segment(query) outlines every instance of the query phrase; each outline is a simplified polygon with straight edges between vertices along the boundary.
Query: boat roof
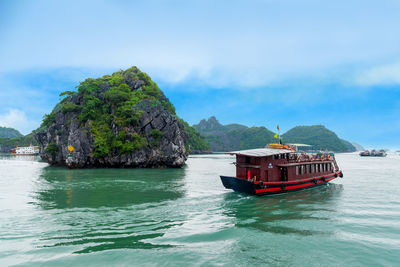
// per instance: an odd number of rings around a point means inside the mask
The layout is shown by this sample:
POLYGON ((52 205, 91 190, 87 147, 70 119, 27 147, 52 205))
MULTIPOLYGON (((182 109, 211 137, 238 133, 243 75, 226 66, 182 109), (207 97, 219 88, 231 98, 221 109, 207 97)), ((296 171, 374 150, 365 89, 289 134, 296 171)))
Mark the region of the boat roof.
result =
POLYGON ((256 157, 264 157, 274 155, 284 154, 289 153, 291 153, 296 152, 288 149, 280 149, 264 148, 261 148, 257 149, 244 150, 228 152, 226 154, 234 155, 238 155, 256 157))
POLYGON ((293 145, 299 147, 312 147, 312 145, 304 144, 297 143, 293 143, 291 144, 286 144, 289 145, 293 145))

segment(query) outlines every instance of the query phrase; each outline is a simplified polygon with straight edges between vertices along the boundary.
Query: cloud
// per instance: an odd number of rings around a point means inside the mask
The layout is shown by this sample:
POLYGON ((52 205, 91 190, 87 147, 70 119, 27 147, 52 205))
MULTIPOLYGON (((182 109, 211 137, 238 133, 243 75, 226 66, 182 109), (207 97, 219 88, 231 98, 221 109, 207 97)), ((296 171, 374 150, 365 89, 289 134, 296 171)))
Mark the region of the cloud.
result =
POLYGON ((24 111, 17 109, 11 109, 6 113, 4 114, 0 114, 0 126, 6 127, 10 127, 18 130, 23 134, 28 134, 40 124, 36 121, 34 121, 28 120, 28 119, 24 111))
MULTIPOLYGON (((398 55, 400 38, 398 13, 400 4, 395 1, 317 1, 313 0, 295 1, 286 0, 252 1, 160 1, 155 0, 131 3, 124 1, 77 1, 73 4, 69 1, 37 1, 30 3, 16 4, 7 17, 7 23, 0 31, 0 72, 33 68, 53 68, 76 67, 116 69, 134 65, 151 74, 155 73, 165 82, 176 83, 195 79, 211 86, 220 87, 236 86, 251 87, 261 86, 298 77, 321 79, 326 73, 344 66, 380 64, 380 60, 398 55)), ((346 77, 352 77, 353 72, 345 72, 346 77)), ((8 14, 0 10, 0 17, 8 14)), ((342 78, 338 75, 332 79, 342 78)))
POLYGON ((356 85, 366 86, 385 85, 400 85, 400 61, 395 63, 373 67, 367 70, 362 71, 357 74, 355 78, 356 85))

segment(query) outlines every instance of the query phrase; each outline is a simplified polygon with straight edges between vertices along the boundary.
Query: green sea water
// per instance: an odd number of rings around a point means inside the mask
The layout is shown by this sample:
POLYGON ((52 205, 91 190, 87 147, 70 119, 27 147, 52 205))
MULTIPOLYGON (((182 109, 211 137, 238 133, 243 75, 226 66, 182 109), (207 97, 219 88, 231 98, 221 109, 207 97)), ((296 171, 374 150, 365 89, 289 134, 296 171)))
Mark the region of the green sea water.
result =
POLYGON ((223 188, 218 175, 234 175, 235 171, 232 157, 224 155, 191 156, 183 169, 102 169, 70 170, 60 167, 50 167, 36 157, 0 156, 0 266, 18 265, 23 266, 400 266, 400 155, 391 154, 385 158, 362 158, 355 154, 337 154, 337 160, 344 173, 344 178, 335 180, 327 186, 288 194, 259 197, 236 193, 223 188))

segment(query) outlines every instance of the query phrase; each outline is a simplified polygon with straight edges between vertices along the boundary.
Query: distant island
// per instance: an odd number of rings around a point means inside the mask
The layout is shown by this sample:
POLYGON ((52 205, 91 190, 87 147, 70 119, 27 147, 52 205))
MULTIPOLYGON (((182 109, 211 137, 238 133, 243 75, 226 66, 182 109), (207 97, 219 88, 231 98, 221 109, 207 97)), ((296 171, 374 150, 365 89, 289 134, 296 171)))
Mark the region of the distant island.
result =
POLYGON ((12 128, 2 127, 0 125, 0 153, 9 153, 11 149, 12 149, 18 146, 29 146, 30 144, 37 145, 36 141, 33 137, 33 133, 29 134, 25 136, 21 134, 18 130, 12 128))
MULTIPOLYGON (((239 124, 231 124, 223 125, 213 116, 192 126, 177 116, 173 105, 146 73, 142 72, 135 66, 124 71, 121 71, 95 79, 87 79, 79 84, 77 91, 67 91, 60 94, 63 99, 56 105, 51 113, 44 116, 44 120, 38 129, 25 136, 12 128, 0 127, 0 152, 8 152, 17 146, 40 145, 40 157, 53 165, 65 165, 72 168, 97 167, 181 167, 189 154, 219 152, 258 148, 263 147, 267 144, 277 142, 276 133, 264 127, 250 127, 239 124)), ((281 138, 284 143, 302 143, 311 145, 313 150, 328 150, 338 152, 351 152, 365 150, 362 146, 339 138, 334 132, 321 125, 297 126, 282 134, 281 138)))
POLYGON ((64 98, 58 103, 50 114, 46 115, 39 129, 35 131, 34 135, 40 147, 40 157, 53 165, 65 165, 71 168, 100 167, 181 167, 186 161, 190 148, 206 149, 207 145, 197 132, 185 122, 177 116, 174 106, 149 76, 135 67, 134 67, 95 79, 87 79, 80 83, 76 91, 67 91, 59 95, 64 98))
MULTIPOLYGON (((206 142, 209 146, 211 151, 216 152, 220 152, 264 147, 267 143, 276 143, 278 140, 274 137, 275 133, 262 126, 260 127, 249 127, 239 124, 231 124, 221 125, 214 115, 207 120, 203 119, 197 124, 192 126, 204 137, 206 142)), ((302 143, 312 145, 312 149, 318 150, 320 149, 338 152, 353 152, 357 150, 354 145, 347 141, 339 138, 334 132, 321 125, 314 125, 312 126, 298 126, 291 129, 281 136, 283 142, 288 143, 302 143)))
POLYGON ((4 127, 0 126, 0 138, 13 138, 22 137, 23 135, 17 130, 12 128, 6 127, 4 127))
MULTIPOLYGON (((203 119, 192 127, 185 121, 179 119, 184 128, 186 152, 194 154, 203 153, 221 152, 264 147, 266 144, 278 142, 274 135, 277 134, 264 127, 249 127, 239 124, 231 124, 221 125, 214 115, 207 120, 203 119)), ((282 141, 289 143, 303 143, 312 145, 314 149, 326 149, 337 152, 346 152, 363 151, 364 149, 361 145, 341 139, 333 132, 320 125, 312 126, 298 126, 293 128, 282 135, 282 141)), ((38 145, 38 142, 33 138, 34 133, 43 130, 43 126, 29 135, 24 136, 14 129, 10 128, 6 132, 11 132, 19 134, 19 137, 5 138, 5 134, 0 134, 0 152, 7 153, 13 148, 17 146, 28 146, 29 144, 38 145)))

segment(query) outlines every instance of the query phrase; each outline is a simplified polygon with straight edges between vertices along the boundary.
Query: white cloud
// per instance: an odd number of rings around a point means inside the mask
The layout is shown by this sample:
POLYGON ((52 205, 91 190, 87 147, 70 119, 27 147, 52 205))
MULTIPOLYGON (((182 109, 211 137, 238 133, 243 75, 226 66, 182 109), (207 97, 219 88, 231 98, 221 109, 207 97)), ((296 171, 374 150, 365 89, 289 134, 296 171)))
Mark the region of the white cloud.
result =
MULTIPOLYGON (((196 79, 217 87, 236 85, 247 87, 269 85, 277 81, 286 81, 298 77, 322 79, 326 73, 343 66, 375 65, 382 59, 392 58, 398 54, 400 41, 399 18, 400 3, 395 1, 317 1, 313 0, 295 1, 178 1, 173 2, 157 1, 130 4, 125 1, 97 1, 93 3, 84 1, 71 5, 71 1, 63 2, 35 1, 35 4, 22 4, 10 15, 2 35, 2 45, 0 49, 0 72, 33 68, 81 67, 94 68, 124 68, 135 65, 144 70, 153 70, 162 81, 174 83, 191 79, 196 79)), ((353 70, 331 78, 337 80, 353 78, 353 70)))
POLYGON ((361 72, 357 74, 355 80, 356 84, 364 86, 385 85, 391 85, 400 84, 400 62, 396 62, 391 64, 383 65, 371 68, 367 70, 361 72))
POLYGON ((36 121, 29 120, 26 115, 22 110, 16 109, 10 109, 7 113, 3 114, 0 114, 0 126, 6 127, 10 127, 16 129, 22 133, 22 134, 26 134, 30 133, 33 129, 37 128, 38 122, 36 121))

